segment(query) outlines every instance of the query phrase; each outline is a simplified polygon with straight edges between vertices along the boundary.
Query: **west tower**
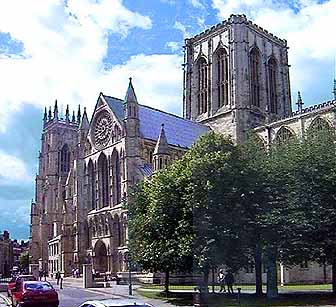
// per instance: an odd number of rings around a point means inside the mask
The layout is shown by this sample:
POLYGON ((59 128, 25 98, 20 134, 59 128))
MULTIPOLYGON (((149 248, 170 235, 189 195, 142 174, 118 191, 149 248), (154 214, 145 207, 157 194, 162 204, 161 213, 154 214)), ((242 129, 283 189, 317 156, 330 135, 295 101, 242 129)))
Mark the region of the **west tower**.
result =
POLYGON ((264 123, 267 117, 271 120, 275 120, 290 114, 291 107, 287 42, 275 36, 251 22, 243 15, 232 15, 229 19, 185 41, 185 55, 184 96, 183 113, 185 118, 197 121, 211 126, 215 131, 232 136, 234 140, 239 141, 243 140, 248 130, 264 123))

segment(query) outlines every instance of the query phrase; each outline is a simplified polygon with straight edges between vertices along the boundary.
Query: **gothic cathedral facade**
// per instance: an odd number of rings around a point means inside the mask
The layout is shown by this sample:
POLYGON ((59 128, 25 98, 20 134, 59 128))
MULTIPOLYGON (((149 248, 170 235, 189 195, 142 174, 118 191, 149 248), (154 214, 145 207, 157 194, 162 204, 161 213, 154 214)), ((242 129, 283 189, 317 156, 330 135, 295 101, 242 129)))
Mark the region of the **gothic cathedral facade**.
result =
MULTIPOLYGON (((70 274, 72 269, 77 268, 86 263, 92 263, 95 271, 113 273, 127 271, 127 243, 128 239, 126 202, 131 201, 129 193, 132 186, 180 158, 200 136, 211 130, 230 136, 236 142, 243 142, 249 131, 254 131, 266 146, 278 138, 286 138, 294 135, 301 136, 313 125, 327 125, 335 128, 336 120, 334 111, 335 100, 305 109, 300 99, 297 112, 292 112, 289 73, 287 42, 254 24, 243 15, 232 15, 229 19, 185 41, 185 54, 183 92, 183 118, 140 104, 137 99, 131 79, 124 100, 119 99, 100 93, 91 120, 87 116, 85 108, 83 114, 79 111, 71 116, 67 108, 64 118, 59 115, 57 101, 53 109, 45 110, 35 200, 31 206, 31 239, 30 250, 32 261, 51 273, 58 271, 70 274)), ((299 282, 301 277, 305 282, 327 279, 326 270, 316 268, 300 272, 300 276, 283 269, 281 277, 286 281, 299 282)))

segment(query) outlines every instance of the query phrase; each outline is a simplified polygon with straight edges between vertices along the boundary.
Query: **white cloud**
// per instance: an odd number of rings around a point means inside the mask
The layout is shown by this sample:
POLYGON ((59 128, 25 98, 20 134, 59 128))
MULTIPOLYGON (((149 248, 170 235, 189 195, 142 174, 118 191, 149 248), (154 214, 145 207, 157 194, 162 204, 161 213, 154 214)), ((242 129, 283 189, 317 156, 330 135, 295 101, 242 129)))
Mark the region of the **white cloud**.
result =
POLYGON ((0 150, 0 185, 10 185, 14 183, 16 184, 21 183, 29 183, 33 182, 33 179, 29 173, 25 164, 23 161, 0 150))
POLYGON ((182 22, 176 21, 175 20, 174 28, 181 31, 183 35, 184 38, 190 37, 191 36, 189 32, 187 30, 186 26, 181 23, 182 22))
POLYGON ((173 52, 174 52, 178 51, 181 47, 180 48, 180 44, 179 42, 171 41, 169 42, 167 42, 165 46, 171 50, 173 52))
POLYGON ((203 4, 200 0, 189 0, 189 1, 194 7, 198 8, 203 9, 205 8, 203 4))
POLYGON ((107 72, 104 78, 100 78, 100 90, 105 94, 123 98, 126 92, 128 83, 128 78, 132 77, 135 90, 139 103, 172 112, 177 112, 181 111, 182 99, 182 73, 181 66, 183 59, 182 57, 174 54, 150 55, 145 55, 141 54, 132 57, 123 65, 114 66, 111 71, 107 72))
POLYGON ((256 23, 266 29, 278 36, 287 40, 290 48, 289 53, 289 61, 291 65, 291 80, 293 93, 296 93, 299 88, 308 99, 308 104, 317 103, 323 100, 330 99, 334 58, 336 51, 336 41, 332 35, 336 18, 336 0, 330 0, 323 3, 316 0, 298 0, 292 1, 292 7, 286 1, 259 0, 212 0, 213 7, 216 8, 221 19, 226 19, 233 13, 244 13, 256 23))
POLYGON ((57 97, 61 104, 69 104, 73 106, 90 103, 96 99, 99 79, 103 74, 102 62, 106 54, 107 48, 108 32, 111 31, 125 36, 132 27, 148 29, 152 26, 150 18, 131 11, 124 7, 121 0, 103 0, 99 1, 91 0, 69 0, 66 7, 63 0, 45 0, 41 1, 29 0, 9 0, 0 2, 0 32, 9 32, 12 38, 21 41, 25 47, 22 56, 11 58, 7 56, 0 58, 1 85, 0 98, 0 132, 6 130, 6 121, 12 112, 21 107, 25 101, 40 106, 48 105, 57 97))

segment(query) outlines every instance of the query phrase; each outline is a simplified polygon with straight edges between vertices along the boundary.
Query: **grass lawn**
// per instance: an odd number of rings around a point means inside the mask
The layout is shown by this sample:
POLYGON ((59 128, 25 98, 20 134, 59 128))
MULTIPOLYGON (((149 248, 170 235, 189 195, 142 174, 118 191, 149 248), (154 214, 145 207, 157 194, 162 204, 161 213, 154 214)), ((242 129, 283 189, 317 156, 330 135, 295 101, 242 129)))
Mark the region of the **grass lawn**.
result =
MULTIPOLYGON (((214 307, 231 307, 235 306, 248 307, 291 306, 318 306, 322 307, 329 306, 336 306, 336 298, 329 293, 323 294, 313 294, 305 293, 299 294, 295 293, 282 294, 276 299, 267 299, 266 297, 258 298, 251 294, 243 294, 239 305, 237 300, 237 296, 229 296, 225 294, 219 294, 218 293, 209 296, 208 304, 214 307)), ((159 299, 170 303, 177 306, 192 306, 193 302, 191 293, 170 293, 168 298, 160 292, 154 291, 142 291, 139 288, 138 292, 145 297, 159 299)))

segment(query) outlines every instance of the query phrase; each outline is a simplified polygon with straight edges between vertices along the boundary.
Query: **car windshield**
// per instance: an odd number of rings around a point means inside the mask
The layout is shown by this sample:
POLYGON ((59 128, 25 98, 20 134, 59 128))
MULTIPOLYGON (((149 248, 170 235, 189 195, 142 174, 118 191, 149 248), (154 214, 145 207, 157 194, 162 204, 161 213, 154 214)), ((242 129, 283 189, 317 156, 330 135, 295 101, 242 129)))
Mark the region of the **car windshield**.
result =
POLYGON ((46 283, 27 283, 25 284, 25 288, 26 290, 37 291, 41 291, 52 290, 53 288, 50 284, 46 283))

